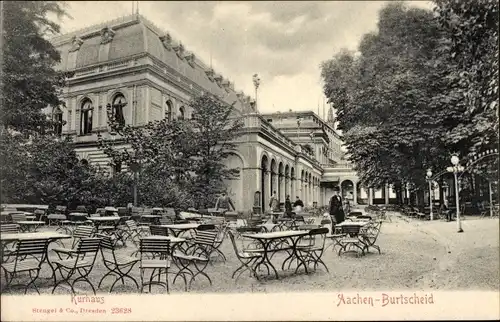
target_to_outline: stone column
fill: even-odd
[[[271,176],[270,171],[265,171],[264,174],[264,179],[265,191],[262,192],[264,196],[264,204],[262,205],[263,209],[268,210],[269,208],[269,199],[272,193],[271,190]]]
[[[385,204],[388,205],[389,203],[389,184],[386,183],[384,189],[385,187]]]
[[[270,178],[269,176],[270,184],[270,188],[268,192],[269,197],[270,196],[272,195],[274,190],[276,190],[276,185],[274,183],[274,178],[275,174],[274,174],[271,169],[269,174]]]
[[[289,196],[289,178],[290,177],[286,176],[284,178],[284,193],[285,199],[288,194]]]
[[[261,181],[262,171],[259,169],[252,168],[254,169],[242,169],[242,178],[244,178],[242,187],[244,191],[248,193],[242,193],[242,200],[233,200],[238,211],[239,210],[251,210],[254,205],[254,195],[256,191],[260,191],[262,195],[261,186]]]
[[[277,198],[279,198],[279,194],[278,193],[279,189],[278,184],[279,183],[278,179],[278,175],[276,172],[273,176],[273,191],[271,192],[272,194],[274,190],[275,192],[276,190],[277,196],[276,194]]]
[[[373,205],[373,195],[374,193],[373,188],[369,187],[371,188],[368,188],[369,196],[369,200],[368,204],[371,205]]]
[[[305,201],[304,189],[304,185],[305,185],[303,180],[301,178],[299,182],[300,188],[299,192],[298,194],[300,198],[304,203]]]
[[[279,175],[279,198],[280,202],[284,202],[286,197],[285,180],[284,176],[283,175]]]

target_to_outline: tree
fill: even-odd
[[[97,207],[107,205],[103,193],[106,189],[107,182],[98,169],[89,165],[82,164],[77,157],[69,138],[57,140],[52,136],[44,135],[32,136],[31,141],[26,141],[21,134],[14,135],[7,133],[1,136],[3,148],[0,152],[0,156],[6,161],[2,163],[1,168],[3,175],[1,179],[2,201],[13,203],[26,203],[56,205],[64,205],[72,209],[78,205],[86,205]]]
[[[206,207],[213,204],[217,193],[224,189],[223,185],[225,180],[236,178],[238,170],[227,167],[224,162],[235,149],[236,147],[234,140],[241,134],[241,130],[243,125],[240,119],[231,114],[234,110],[233,106],[225,103],[218,97],[211,95],[203,95],[194,98],[190,103],[193,113],[192,117],[189,122],[193,130],[192,134],[194,141],[190,141],[195,144],[192,151],[196,161],[194,162],[192,171],[196,174],[191,183],[191,190],[198,207]]]
[[[43,110],[49,106],[61,105],[58,95],[66,75],[56,72],[54,67],[60,60],[59,54],[46,37],[59,32],[59,26],[48,18],[49,13],[60,17],[65,15],[62,2],[50,1],[9,1],[2,2],[3,32],[3,65],[1,98],[3,111],[0,138],[2,148],[0,152],[1,161],[1,196],[3,202],[14,202],[71,206],[78,204],[98,206],[102,204],[101,193],[107,183],[99,174],[99,169],[80,164],[74,150],[70,139],[59,139],[52,135],[50,130],[53,124]]]
[[[463,107],[463,113],[459,116],[466,120],[449,131],[446,137],[447,142],[466,146],[463,152],[463,157],[470,158],[473,153],[481,152],[498,145],[498,106],[498,54],[499,4],[497,0],[479,0],[469,1],[447,0],[435,0],[435,7],[436,19],[443,32],[442,45],[439,52],[450,64],[454,64],[455,69],[450,69],[448,77],[453,80],[453,85],[445,95],[460,97],[460,103]],[[483,167],[479,167],[479,172],[491,172],[487,169],[498,168],[495,164],[499,159],[490,159],[491,162],[486,162]]]
[[[338,110],[339,128],[344,131],[344,139],[349,151],[349,158],[353,162],[361,180],[367,184],[378,187],[385,183],[413,182],[419,185],[425,184],[425,168],[435,167],[447,157],[448,148],[441,140],[446,128],[438,126],[443,119],[440,106],[432,99],[446,84],[447,80],[442,78],[441,71],[435,68],[435,50],[439,44],[440,32],[431,12],[422,9],[410,8],[401,3],[390,3],[379,13],[378,32],[364,35],[357,55],[344,51],[322,65],[322,74],[325,84],[324,91],[329,100]]]
[[[47,18],[47,14],[54,14],[60,17],[66,14],[63,8],[63,3],[55,1],[3,1],[3,65],[1,98],[3,109],[3,116],[1,120],[2,128],[11,128],[22,132],[33,131],[39,132],[51,128],[51,123],[42,110],[49,105],[58,106],[62,104],[58,96],[60,87],[64,81],[64,75],[55,71],[54,67],[60,60],[60,54],[45,37],[59,32],[59,26]]]
[[[170,206],[183,209],[189,206],[203,207],[214,199],[214,195],[222,189],[223,180],[233,178],[236,170],[227,168],[223,163],[234,146],[232,142],[236,137],[241,127],[241,122],[232,120],[231,116],[232,106],[213,96],[206,94],[192,99],[190,106],[193,112],[192,119],[163,120],[151,122],[142,127],[121,124],[110,115],[109,124],[113,132],[117,133],[117,139],[111,140],[99,135],[99,146],[110,159],[110,164],[120,163],[130,168],[136,165],[140,168],[138,183],[139,199],[142,204]],[[118,144],[124,147],[117,149]]]

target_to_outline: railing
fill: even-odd
[[[106,67],[107,70],[112,70],[122,68],[128,67],[130,63],[130,61],[119,61],[121,62],[117,62],[106,65],[107,69]]]
[[[98,73],[99,72],[99,68],[98,67],[94,67],[92,68],[86,69],[75,72],[75,77],[79,77],[86,76],[92,74]]]

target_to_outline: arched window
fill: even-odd
[[[181,120],[185,119],[185,109],[184,107],[180,107],[179,110],[179,119]]]
[[[166,102],[165,118],[169,121],[173,120],[172,119],[172,116],[173,106],[172,102],[170,100]]]
[[[91,133],[92,131],[92,115],[93,111],[92,102],[88,99],[87,99],[82,102],[80,118],[80,134],[82,135],[86,135]]]
[[[122,126],[126,125],[125,124],[124,112],[124,108],[127,104],[125,97],[121,93],[117,93],[114,97],[112,101],[112,117]]]
[[[84,159],[81,159],[80,162],[83,166],[88,166],[89,164],[88,160]]]
[[[52,116],[52,120],[54,123],[54,132],[55,134],[60,136],[62,134],[63,120],[63,114],[62,110],[58,107],[56,107],[53,111]]]

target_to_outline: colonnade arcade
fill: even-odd
[[[307,170],[301,170],[299,176],[295,166],[282,161],[278,161],[274,158],[263,155],[261,159],[260,168],[260,189],[262,210],[265,211],[269,209],[269,197],[275,192],[280,203],[284,203],[288,194],[292,203],[295,201],[295,197],[299,196],[306,206],[312,206],[314,202],[319,202],[320,192],[319,186],[320,179]]]

